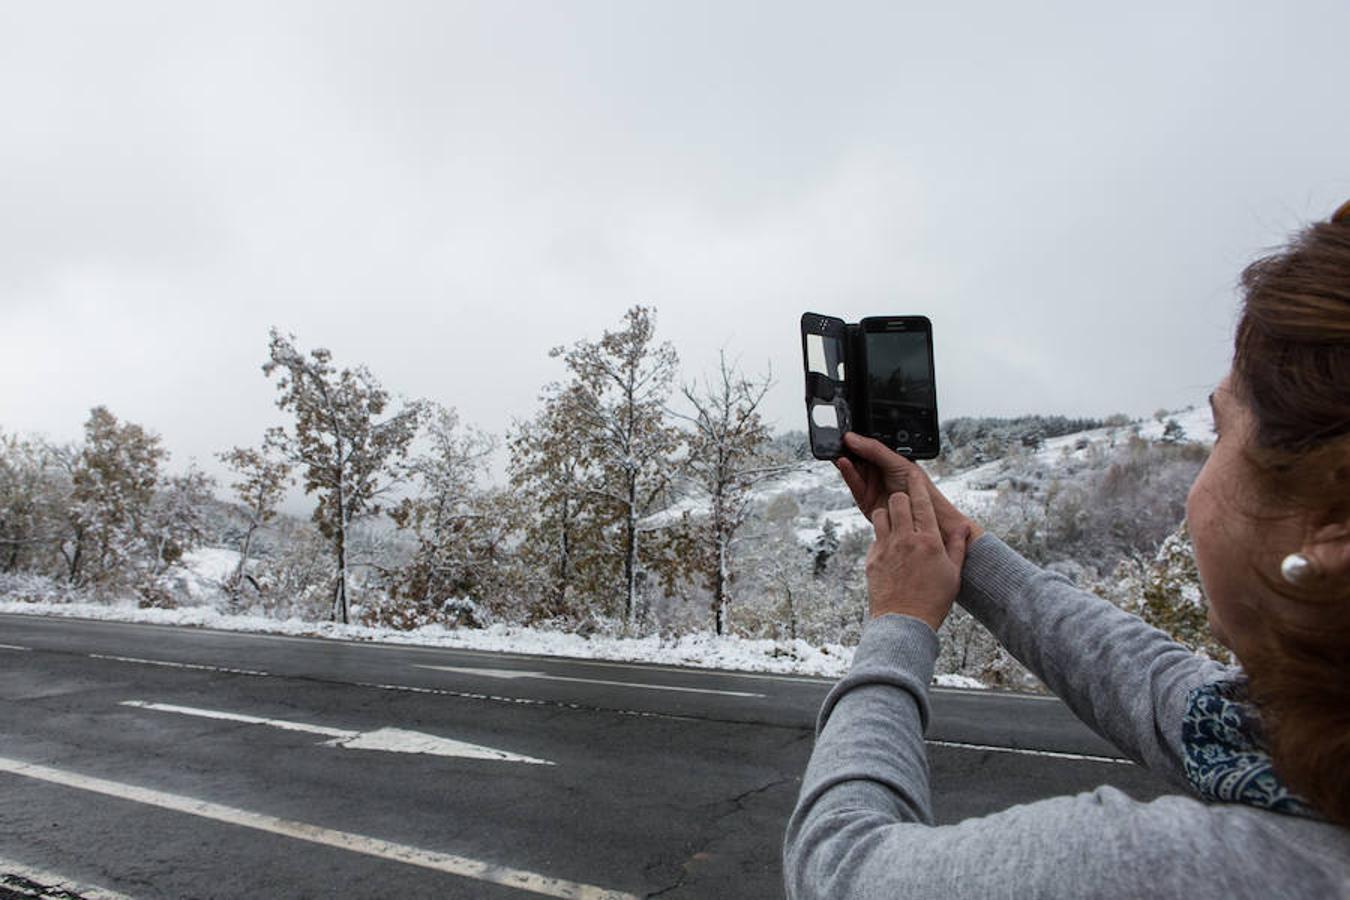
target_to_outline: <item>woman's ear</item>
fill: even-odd
[[[1346,578],[1350,576],[1350,522],[1342,521],[1323,525],[1313,531],[1305,543],[1302,551],[1313,564],[1320,577]]]

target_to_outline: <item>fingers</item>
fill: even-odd
[[[891,531],[891,520],[887,507],[881,506],[871,512],[870,519],[873,525],[874,529],[875,538],[877,542],[881,542],[888,538]]]
[[[890,472],[903,472],[913,464],[875,439],[865,437],[854,432],[847,432],[844,436],[844,440],[849,450],[861,458]]]
[[[920,531],[927,531],[935,534],[939,533],[938,522],[933,502],[926,479],[920,478],[914,478],[909,481],[908,490],[916,529]]]
[[[896,492],[890,495],[888,503],[888,509],[891,529],[902,534],[913,532],[915,527],[911,504],[911,498],[903,492]]]

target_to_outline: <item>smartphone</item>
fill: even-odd
[[[801,317],[801,328],[809,438],[814,457],[833,460],[845,454],[842,437],[849,430],[874,438],[910,459],[931,459],[939,455],[940,447],[931,321],[925,316],[882,316],[866,318],[854,325],[833,317],[808,312]]]
[[[859,323],[861,370],[866,381],[862,392],[863,414],[855,417],[859,432],[880,441],[910,459],[932,459],[939,454],[938,411],[931,321],[925,316],[882,316],[864,318]]]

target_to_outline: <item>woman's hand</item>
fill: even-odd
[[[844,435],[844,443],[855,458],[840,458],[834,462],[849,488],[859,509],[870,519],[877,508],[886,506],[889,497],[898,491],[905,492],[911,483],[920,483],[927,487],[943,539],[967,525],[972,529],[972,542],[984,534],[984,529],[957,509],[932,483],[922,468],[873,439],[850,432]]]
[[[871,616],[875,618],[890,613],[897,613],[921,619],[937,631],[950,611],[960,587],[962,566],[972,535],[971,524],[963,524],[949,533],[944,541],[926,479],[910,478],[907,490],[893,492],[885,504],[874,509],[870,516],[875,532],[875,539],[867,555],[866,570]]]

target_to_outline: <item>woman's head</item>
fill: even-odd
[[[1350,822],[1350,748],[1350,207],[1347,203],[1330,222],[1314,224],[1297,235],[1288,247],[1249,266],[1241,278],[1246,296],[1236,338],[1233,368],[1213,395],[1218,439],[1188,498],[1187,514],[1215,634],[1235,652],[1251,678],[1253,694],[1268,719],[1277,769],[1335,819]],[[1313,564],[1317,576],[1296,586],[1280,577],[1280,562],[1290,553],[1303,553]]]

